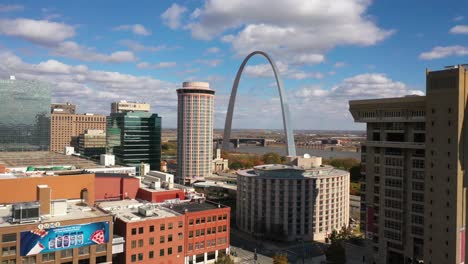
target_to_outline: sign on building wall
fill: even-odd
[[[26,256],[51,252],[67,249],[78,248],[84,246],[107,243],[109,240],[109,222],[97,222],[88,224],[49,228],[40,228],[29,231],[21,232],[20,239],[20,252],[21,256]]]

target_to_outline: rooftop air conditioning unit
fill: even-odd
[[[15,223],[23,223],[32,222],[40,220],[40,206],[38,202],[28,202],[26,203],[18,203],[13,205],[12,208],[12,222]]]

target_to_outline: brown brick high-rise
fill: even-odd
[[[52,113],[51,118],[50,150],[53,151],[59,152],[63,151],[66,146],[73,146],[77,147],[77,139],[79,135],[85,133],[86,129],[91,129],[106,130],[106,116],[102,115],[84,114],[60,114]]]

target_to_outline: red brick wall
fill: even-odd
[[[143,189],[139,189],[138,193],[137,194],[137,198],[153,202],[163,202],[166,200],[180,198],[178,199],[184,200],[185,198],[185,194],[183,190],[169,190],[153,192]]]
[[[185,245],[186,250],[184,255],[190,256],[223,249],[229,247],[230,241],[230,208],[218,208],[216,209],[197,212],[187,212],[185,215],[186,228]],[[215,228],[216,232],[209,234],[208,229],[212,229]],[[193,237],[189,238],[191,230],[193,233]],[[214,239],[215,245],[209,245]],[[197,237],[197,229],[201,235]],[[203,249],[199,246],[203,241]],[[201,234],[201,230],[204,230],[204,235]],[[197,250],[196,246],[198,242],[199,248]],[[211,222],[207,221],[210,216]],[[213,217],[215,217],[216,221],[213,221]],[[197,224],[197,219],[199,219],[199,224]],[[194,224],[190,224],[192,220]],[[222,244],[218,242],[223,241]],[[203,224],[203,218],[205,219]]]
[[[155,219],[148,219],[143,221],[133,222],[124,222],[120,220],[116,221],[115,228],[115,233],[122,236],[126,233],[125,240],[125,249],[123,255],[118,261],[120,263],[133,263],[131,260],[133,254],[136,258],[136,262],[144,264],[180,264],[184,263],[184,216],[178,216]],[[149,258],[150,250],[154,253],[154,258]],[[150,246],[150,238],[154,238],[154,244]],[[160,256],[160,249],[164,249],[164,256]],[[138,254],[142,254],[143,260],[139,261]],[[150,233],[150,226],[154,226],[154,231]],[[178,253],[178,247],[182,245],[182,251]],[[136,234],[132,235],[132,230],[134,227],[136,231]],[[172,242],[168,241],[169,235],[172,235]],[[169,255],[168,248],[172,248],[172,254]],[[161,224],[164,224],[164,230],[161,230]],[[161,242],[161,236],[164,236],[164,242]],[[179,233],[183,234],[180,240],[179,238]],[[182,227],[179,227],[179,222],[182,222]],[[138,232],[143,228],[142,233]],[[170,224],[172,224],[172,228],[170,228]]]
[[[139,185],[139,180],[136,178],[128,178],[117,176],[113,177],[96,177],[96,200],[116,200],[125,198],[125,194],[129,198],[134,199],[138,191]]]

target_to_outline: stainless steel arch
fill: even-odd
[[[262,51],[254,51],[247,56],[242,63],[237,73],[233,86],[231,93],[225,124],[223,141],[222,150],[228,150],[230,142],[233,113],[234,111],[235,100],[239,83],[244,67],[251,57],[257,54],[264,56],[268,61],[272,67],[276,81],[279,93],[282,112],[284,130],[286,135],[287,151],[287,156],[296,156],[296,149],[294,139],[293,131],[290,124],[290,117],[289,106],[287,102],[283,88],[281,79],[279,75],[279,72],[274,62],[268,54]]]

